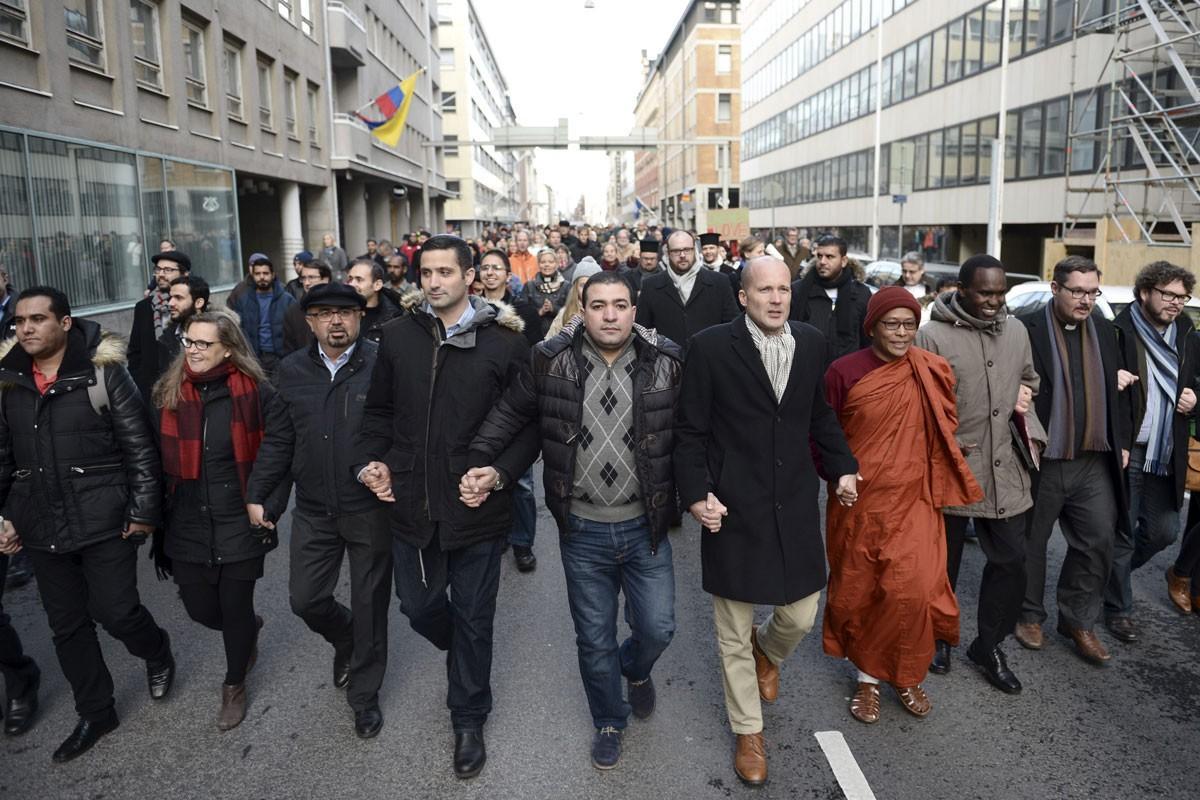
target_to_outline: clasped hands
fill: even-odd
[[[722,526],[722,519],[728,515],[728,508],[718,499],[714,493],[708,492],[706,499],[695,502],[690,506],[689,511],[699,524],[711,533],[718,533]],[[858,496],[857,483],[863,479],[860,474],[839,476],[834,492],[839,502],[846,507],[851,507],[857,502]]]

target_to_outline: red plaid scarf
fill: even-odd
[[[263,420],[257,383],[239,370],[231,363],[227,362],[217,368],[203,373],[196,373],[185,363],[186,376],[181,386],[181,398],[177,409],[162,408],[161,421],[161,446],[164,472],[174,481],[200,479],[204,416],[203,401],[195,385],[225,377],[232,401],[231,436],[241,488],[244,493],[263,435]]]

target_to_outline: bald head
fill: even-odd
[[[791,275],[785,263],[773,257],[762,256],[748,260],[742,272],[740,299],[750,319],[764,332],[771,335],[781,332],[786,325],[790,309],[791,291]]]
[[[764,282],[776,284],[782,282],[790,283],[790,272],[784,262],[771,256],[758,256],[747,261],[743,268],[741,276],[741,286],[748,291],[759,282]]]

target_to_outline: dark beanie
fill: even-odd
[[[907,288],[900,286],[889,286],[881,289],[871,297],[868,303],[863,326],[864,333],[870,336],[876,323],[890,311],[899,308],[907,308],[913,311],[919,322],[922,310],[920,305]]]

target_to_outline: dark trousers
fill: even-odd
[[[415,631],[447,654],[448,693],[447,701],[454,732],[482,729],[492,706],[490,679],[493,645],[493,626],[499,582],[503,535],[449,552],[440,550],[440,536],[436,535],[427,547],[419,549],[394,538],[393,545],[396,591],[403,611]]]
[[[979,594],[977,613],[977,641],[985,653],[1000,645],[1013,630],[1020,615],[1026,587],[1025,561],[1026,551],[1027,513],[1004,519],[973,518],[978,542],[986,557]],[[947,542],[947,569],[952,587],[956,590],[966,528],[972,518],[945,514],[945,523]]]
[[[357,711],[376,706],[387,663],[387,619],[392,587],[392,540],[387,521],[387,508],[381,508],[367,513],[335,517],[311,515],[296,509],[291,530],[289,594],[292,611],[341,654],[352,653],[347,699],[351,707]],[[350,572],[350,609],[334,598],[344,556],[348,557]]]
[[[205,627],[221,632],[226,656],[227,670],[224,679],[225,685],[237,685],[244,682],[248,665],[258,638],[258,627],[254,606],[254,593],[257,577],[261,572],[263,556],[248,561],[212,567],[174,562],[174,574],[185,609],[192,619]]]
[[[1116,527],[1112,569],[1104,593],[1104,610],[1107,617],[1129,616],[1134,611],[1131,580],[1132,573],[1174,542],[1178,534],[1181,510],[1175,503],[1175,478],[1171,476],[1160,476],[1144,472],[1146,445],[1137,445],[1132,449],[1126,476],[1130,506],[1129,519],[1120,521]]]
[[[46,611],[60,665],[74,693],[76,710],[80,717],[94,721],[105,717],[114,706],[112,677],[104,661],[95,629],[96,622],[123,644],[131,655],[147,661],[164,661],[169,655],[169,639],[140,601],[136,583],[137,545],[119,537],[114,537],[63,555],[34,549],[30,553],[42,602]]]
[[[22,643],[17,632],[3,608],[3,596],[9,560],[9,556],[0,554],[0,671],[3,675],[7,699],[23,696],[40,673],[36,663],[24,653]]]
[[[645,516],[617,524],[597,522],[569,516],[570,534],[560,540],[569,603],[575,628],[579,666],[595,727],[625,729],[631,708],[623,695],[622,677],[638,682],[650,677],[651,670],[672,639],[675,630],[674,607],[674,576],[670,540],[663,536],[655,553],[651,549],[651,534]],[[618,646],[617,637],[619,594],[625,593],[625,619],[631,634]]]
[[[1191,593],[1194,598],[1200,596],[1200,492],[1193,492],[1190,497],[1186,527],[1179,552],[1174,565],[1174,570],[1180,577],[1190,577],[1192,584]]]
[[[535,540],[537,511],[534,490],[533,468],[531,466],[520,478],[513,488],[513,516],[512,529],[508,540],[511,545],[532,548]]]
[[[1071,460],[1043,460],[1035,491],[1035,505],[1031,513],[1026,558],[1026,591],[1021,616],[1021,621],[1041,624],[1047,617],[1044,605],[1047,544],[1057,521],[1069,547],[1061,568],[1057,589],[1060,623],[1070,628],[1091,629],[1100,617],[1103,591],[1111,568],[1117,500],[1108,462],[1112,455],[1105,453],[1086,452]]]

